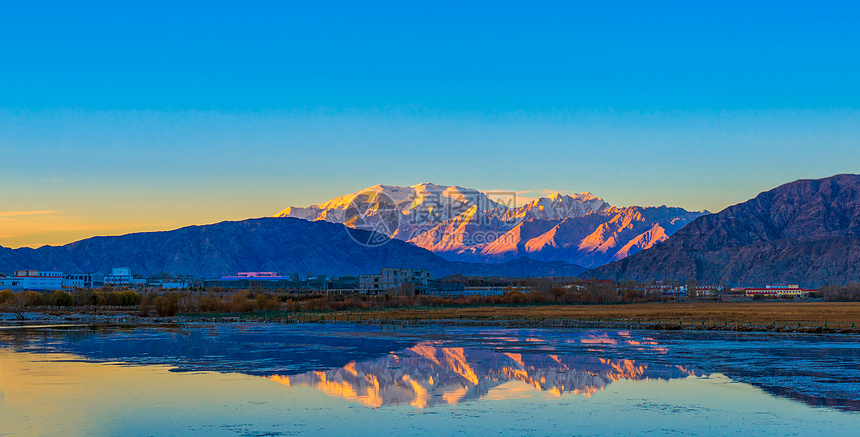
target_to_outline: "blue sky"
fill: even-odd
[[[159,229],[272,214],[287,206],[310,204],[378,183],[406,185],[428,181],[484,189],[591,191],[615,205],[667,204],[714,211],[791,180],[857,172],[860,167],[860,6],[851,2],[540,2],[393,2],[387,3],[251,2],[91,2],[69,3],[28,1],[0,4],[0,246],[59,244],[87,236]]]

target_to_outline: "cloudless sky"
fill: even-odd
[[[0,3],[0,246],[63,244],[79,238],[271,215],[288,206],[313,204],[378,183],[404,185],[427,182],[476,188],[526,191],[524,198],[546,191],[592,192],[614,205],[672,205],[716,211],[791,180],[860,172],[860,5],[854,2],[136,2],[7,2]]]

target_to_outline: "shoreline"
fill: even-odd
[[[309,316],[304,320],[300,317],[266,317],[248,313],[240,315],[182,315],[162,317],[143,317],[138,315],[124,314],[101,315],[97,314],[80,314],[54,315],[39,313],[34,317],[23,320],[7,319],[0,320],[0,330],[20,329],[128,326],[151,327],[171,327],[198,324],[268,323],[291,324],[348,324],[389,327],[489,327],[507,329],[577,329],[671,331],[743,332],[754,333],[824,334],[860,334],[860,327],[841,326],[845,323],[824,323],[820,326],[806,326],[773,322],[769,324],[746,322],[728,322],[700,323],[677,321],[584,320],[561,318],[486,320],[463,318],[421,319],[417,318],[363,318],[359,320],[336,320],[336,316],[329,315]]]

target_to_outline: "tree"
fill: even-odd
[[[686,284],[687,290],[687,294],[689,298],[696,298],[698,297],[698,293],[697,289],[698,283],[696,280],[689,280]]]
[[[177,314],[179,309],[178,296],[174,294],[169,295],[161,296],[154,300],[154,304],[156,311],[158,315],[163,317],[168,316],[173,316]]]
[[[70,307],[74,305],[74,300],[71,294],[65,291],[58,290],[53,293],[51,297],[51,301],[55,306]]]
[[[12,313],[17,320],[24,320],[25,318],[23,314],[24,310],[24,300],[22,294],[24,293],[15,293],[7,289],[0,292],[0,311]]]

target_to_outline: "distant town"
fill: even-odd
[[[436,280],[432,279],[429,270],[409,268],[383,268],[380,273],[329,278],[325,275],[308,275],[303,280],[297,272],[286,276],[273,272],[239,272],[235,275],[211,279],[193,278],[161,274],[145,278],[132,272],[129,267],[114,267],[109,274],[95,273],[67,273],[49,270],[20,270],[8,275],[0,274],[0,290],[49,292],[61,290],[112,288],[116,287],[148,291],[169,291],[180,290],[203,291],[233,291],[242,290],[267,293],[312,293],[416,296],[421,295],[450,296],[502,296],[512,291],[531,292],[547,286],[580,292],[590,286],[615,287],[619,293],[637,291],[644,297],[673,300],[692,299],[726,300],[772,298],[801,299],[819,296],[819,290],[802,288],[796,284],[773,284],[758,286],[729,288],[723,285],[707,285],[653,282],[649,284],[629,282],[619,283],[609,280],[584,280],[577,278],[515,278],[450,276]]]

